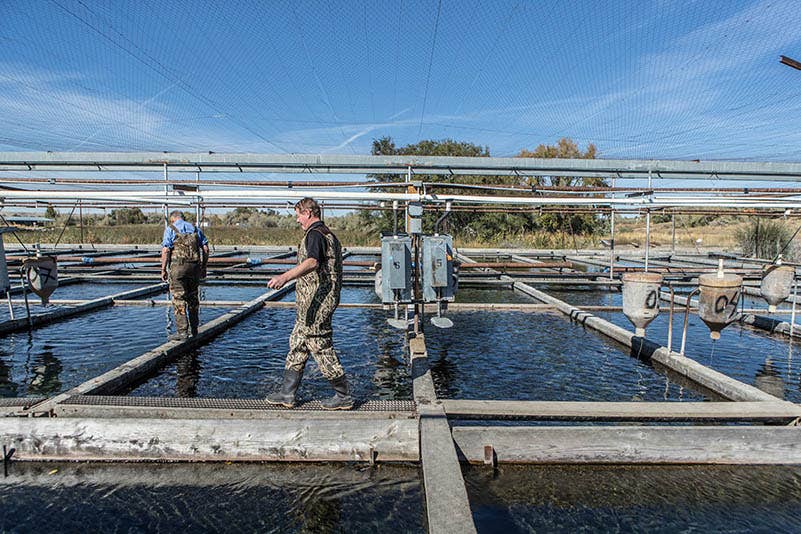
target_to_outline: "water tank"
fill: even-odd
[[[795,268],[787,265],[769,265],[764,268],[760,289],[761,296],[766,300],[769,306],[769,312],[775,312],[777,304],[781,303],[789,297],[795,274]]]
[[[47,304],[50,296],[58,286],[57,262],[55,257],[49,256],[26,258],[23,262],[23,272],[28,286],[34,293],[40,297],[43,305]]]
[[[735,319],[741,292],[742,282],[742,277],[734,274],[727,274],[721,272],[701,275],[699,279],[700,292],[699,297],[699,316],[710,329],[710,337],[715,340],[720,339],[720,331]]]
[[[659,313],[659,293],[663,278],[661,274],[644,272],[638,273],[625,273],[622,277],[623,312],[635,327],[636,336],[645,337],[645,329]]]

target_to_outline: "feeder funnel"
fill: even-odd
[[[40,297],[43,305],[47,304],[50,296],[58,286],[57,269],[57,265],[56,258],[51,256],[42,256],[33,258],[26,258],[23,262],[22,270],[28,286],[34,293]]]
[[[720,339],[720,331],[735,319],[742,286],[742,277],[732,274],[725,274],[721,270],[717,273],[712,273],[699,276],[699,283],[700,289],[698,314],[710,330],[710,337],[714,340]]]
[[[659,293],[663,278],[659,273],[625,273],[622,277],[623,312],[635,327],[636,336],[645,337],[645,327],[659,314]]]
[[[776,311],[776,306],[788,298],[790,294],[795,272],[795,268],[787,265],[769,265],[764,268],[760,289],[761,296],[766,300],[769,306],[768,310],[772,313]]]

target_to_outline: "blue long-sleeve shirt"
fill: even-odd
[[[162,246],[172,250],[176,236],[175,231],[169,226],[167,226],[164,231],[162,243]],[[182,219],[177,219],[173,224],[179,231],[181,233],[193,233],[195,229],[194,225]],[[201,230],[198,227],[197,231],[199,247],[201,247],[208,244],[208,240]]]

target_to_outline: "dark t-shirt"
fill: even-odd
[[[307,257],[316,259],[318,263],[318,266],[323,264],[326,260],[327,242],[323,234],[315,229],[324,226],[323,222],[319,221],[311,225],[306,235],[305,241],[307,252]]]

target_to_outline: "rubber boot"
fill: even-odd
[[[199,309],[193,309],[195,310],[189,309],[188,313],[189,331],[192,336],[196,336],[198,332],[199,320]]]
[[[335,393],[332,398],[321,401],[322,407],[327,410],[348,410],[353,408],[354,402],[353,398],[350,396],[346,376],[344,375],[330,381]]]
[[[169,335],[169,339],[175,341],[179,341],[186,340],[189,336],[190,332],[189,327],[189,323],[187,319],[187,316],[183,314],[176,311],[175,315],[176,333],[170,336]]]
[[[269,394],[265,399],[268,404],[281,405],[288,408],[292,408],[295,404],[295,394],[298,388],[302,378],[303,372],[299,372],[291,369],[284,369],[283,381],[280,390]]]

